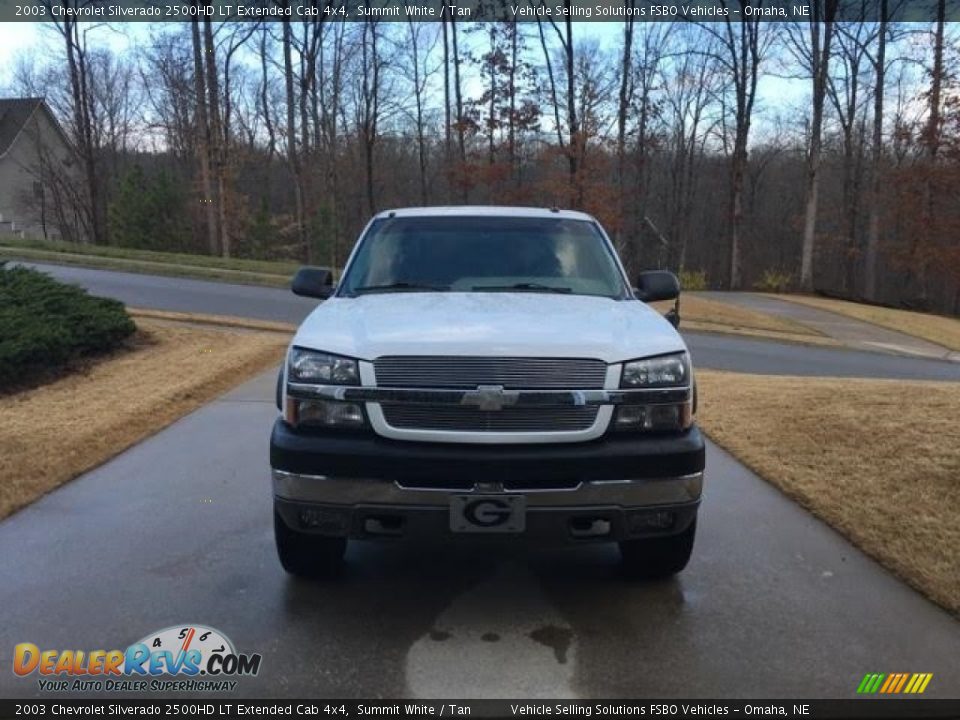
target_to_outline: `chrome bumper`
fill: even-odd
[[[551,489],[533,489],[513,488],[506,490],[497,484],[476,483],[472,489],[409,487],[393,481],[379,479],[349,478],[299,474],[273,469],[272,474],[273,493],[276,498],[296,502],[346,506],[365,505],[394,506],[412,505],[421,506],[448,506],[450,495],[479,494],[487,495],[500,493],[527,496],[527,507],[612,506],[628,508],[682,504],[699,501],[702,492],[703,472],[676,477],[648,479],[624,479],[581,482],[569,488]]]

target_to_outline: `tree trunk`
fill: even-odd
[[[96,244],[103,244],[107,241],[103,220],[100,191],[98,180],[96,151],[93,133],[85,52],[80,42],[79,27],[76,20],[64,19],[61,31],[64,38],[69,70],[71,99],[79,153],[82,162],[86,185],[86,194],[89,201],[89,207],[84,209],[87,217],[90,235],[89,240]]]
[[[624,23],[624,41],[621,63],[621,78],[619,93],[616,156],[617,165],[618,217],[618,224],[615,230],[615,235],[617,250],[622,254],[625,243],[624,234],[624,228],[627,204],[627,196],[625,184],[625,162],[627,119],[632,94],[630,81],[634,24],[632,13]],[[627,9],[629,13],[635,6],[634,0],[627,0]]]
[[[203,51],[199,26],[199,19],[195,17],[191,22],[194,68],[194,86],[196,106],[197,144],[201,178],[201,201],[206,219],[208,246],[208,252],[212,255],[219,255],[219,236],[216,207],[213,201],[214,194],[211,171],[211,147],[210,126],[208,116],[206,83],[204,74]]]
[[[560,111],[557,93],[555,77],[542,23],[538,16],[536,20],[542,48],[545,60],[553,110],[554,123],[558,144],[561,149],[565,148],[566,144],[563,137],[562,126],[560,119]]]
[[[292,59],[290,17],[284,16],[282,20],[282,40],[285,78],[286,110],[287,157],[294,179],[294,188],[297,236],[299,243],[304,248],[308,264],[313,262],[313,250],[312,243],[308,242],[305,221],[303,184],[301,163],[297,146],[296,105]],[[284,0],[281,7],[285,9],[289,8],[289,0]]]
[[[565,24],[566,30],[566,40],[564,44],[565,60],[567,75],[567,110],[569,135],[570,139],[568,160],[571,186],[571,199],[574,207],[582,207],[583,201],[583,187],[578,178],[578,172],[582,158],[585,142],[579,127],[576,106],[575,83],[575,57],[572,33],[572,21],[569,12],[572,0],[564,0],[567,12]]]
[[[880,20],[878,50],[875,65],[875,83],[872,151],[872,163],[868,233],[864,267],[864,291],[867,299],[873,301],[877,300],[877,269],[880,239],[880,219],[882,202],[881,179],[881,169],[883,150],[883,122],[885,79],[885,58],[888,17],[887,0],[880,0]]]
[[[444,159],[448,176],[452,178],[452,139],[450,69],[450,53],[448,29],[449,25],[448,8],[446,1],[441,6],[442,14],[441,18],[443,41],[443,64],[444,86]]]
[[[509,104],[508,133],[508,151],[511,177],[519,186],[520,180],[520,175],[517,171],[516,132],[516,75],[519,56],[519,29],[515,17],[510,24],[511,40],[511,60],[508,80]]]
[[[732,167],[731,190],[731,229],[730,252],[729,282],[731,290],[738,290],[741,285],[741,232],[743,221],[743,198],[744,178],[747,160],[746,137],[745,132],[743,137],[736,137]]]
[[[420,194],[420,203],[425,207],[428,203],[426,169],[426,154],[423,109],[423,90],[420,79],[420,58],[417,26],[411,17],[408,17],[408,28],[410,35],[411,48],[414,74],[414,96],[416,108],[416,128],[418,155],[418,163]]]
[[[925,150],[925,161],[921,215],[921,232],[916,234],[911,250],[911,265],[919,287],[921,301],[925,301],[928,295],[927,256],[934,240],[933,226],[935,222],[934,201],[934,179],[941,137],[941,98],[944,75],[944,36],[946,8],[946,0],[937,0],[937,17],[934,41],[934,62],[931,74],[931,87],[929,97],[928,123],[924,134]]]
[[[837,0],[823,0],[823,35],[821,44],[819,11],[821,6],[819,0],[813,3],[814,17],[811,21],[811,73],[813,81],[813,101],[810,143],[807,162],[805,214],[801,263],[800,284],[803,289],[809,291],[813,289],[813,258],[814,254],[820,174],[823,114],[827,83],[827,78]]]
[[[212,171],[216,186],[216,192],[214,196],[219,228],[219,244],[222,256],[229,259],[231,252],[231,241],[228,223],[228,215],[226,206],[225,149],[225,140],[221,121],[219,84],[211,22],[209,17],[204,17],[204,39],[206,74],[210,128],[209,136],[211,140],[210,154],[212,159]]]
[[[454,90],[456,110],[457,133],[459,154],[460,172],[461,200],[465,205],[468,201],[469,195],[465,176],[466,170],[465,129],[463,118],[463,109],[460,70],[460,61],[456,20],[451,16],[450,21],[454,71]]]

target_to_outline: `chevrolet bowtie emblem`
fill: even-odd
[[[519,395],[519,391],[506,391],[502,385],[479,385],[475,391],[466,391],[462,397],[461,404],[470,406],[474,406],[483,411],[498,411],[517,402]]]

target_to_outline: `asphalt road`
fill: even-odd
[[[618,576],[616,549],[604,545],[542,552],[462,541],[444,545],[352,543],[345,575],[337,583],[307,583],[285,576],[273,552],[268,455],[275,374],[271,370],[0,523],[0,649],[29,641],[43,648],[120,649],[163,627],[195,623],[210,625],[230,636],[239,651],[264,655],[260,676],[243,679],[232,697],[642,697],[851,697],[866,672],[933,672],[926,697],[960,698],[960,622],[912,590],[714,445],[709,445],[707,482],[694,558],[685,573],[666,582],[631,583]],[[54,272],[134,305],[233,314],[296,322],[310,306],[282,291],[57,267]],[[704,335],[689,338],[699,365],[762,372],[850,373],[857,368],[886,376],[955,377],[956,365]],[[0,671],[0,697],[41,696],[36,681]]]
[[[643,697],[855,697],[856,686],[866,672],[933,672],[928,698],[960,697],[960,623],[901,583],[835,533],[714,446],[709,447],[708,477],[697,542],[689,569],[673,580],[650,583],[627,582],[618,575],[616,550],[607,546],[537,552],[474,544],[352,544],[345,576],[335,583],[310,584],[286,577],[274,555],[267,456],[274,374],[268,372],[0,523],[0,649],[28,640],[43,648],[123,648],[157,629],[201,622],[225,632],[240,651],[263,654],[261,675],[241,680],[234,697]],[[36,679],[19,678],[0,671],[0,697],[40,696]]]
[[[29,264],[65,281],[81,285],[95,294],[116,298],[134,307],[240,316],[298,324],[316,306],[316,301],[295,296],[287,290],[81,268],[70,266]],[[697,367],[767,374],[945,380],[960,380],[960,364],[920,358],[905,358],[886,354],[805,346],[711,334],[684,333]]]

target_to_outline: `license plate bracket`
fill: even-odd
[[[470,494],[468,495],[451,495],[450,500],[450,530],[456,533],[520,533],[525,531],[526,507],[526,498],[522,495],[506,495],[502,494],[490,495]]]

